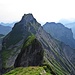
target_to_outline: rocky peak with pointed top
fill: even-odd
[[[3,62],[3,68],[8,67],[10,67],[14,65],[14,62],[16,58],[22,47],[24,40],[25,39],[32,34],[36,34],[37,31],[40,26],[41,26],[40,23],[39,24],[35,18],[34,18],[32,14],[24,14],[24,15],[21,20],[22,21],[17,22],[12,29],[12,30],[9,34],[4,37],[3,41],[2,45],[3,43],[2,48],[3,52],[1,53],[5,53],[6,50],[6,55],[8,52],[8,56]],[[16,51],[15,55],[10,54],[13,53],[14,53]]]
[[[21,20],[22,23],[26,23],[26,25],[29,21],[30,22],[36,21],[36,20],[31,13],[27,14],[24,14]]]
[[[37,21],[31,13],[27,14],[25,14],[23,15],[21,20],[17,23],[14,25],[13,29],[18,28],[19,27],[21,31],[21,28],[24,33],[26,30],[30,32],[36,33],[36,32],[41,25],[41,24],[37,22]]]
[[[5,42],[7,42],[8,43],[9,40],[9,43],[8,46],[12,45],[12,43],[11,43],[11,39],[14,39],[14,41],[12,41],[13,42],[13,44],[15,44],[17,43],[23,39],[27,38],[31,33],[35,34],[36,33],[38,29],[41,26],[40,23],[37,22],[36,19],[33,16],[32,14],[24,14],[22,18],[21,21],[18,22],[15,24],[14,27],[12,28],[12,31],[7,35],[8,36],[8,38],[6,36],[3,41],[5,40]],[[17,39],[19,37],[19,39]],[[8,39],[8,38],[10,38]],[[18,34],[18,35],[17,35]],[[11,44],[10,43],[11,43]]]

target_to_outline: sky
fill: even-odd
[[[0,0],[0,22],[6,22],[4,23],[10,22],[19,21],[24,14],[32,13],[34,17],[35,17],[37,21],[42,23],[49,22],[57,22],[62,19],[66,19],[71,20],[75,19],[75,0]]]

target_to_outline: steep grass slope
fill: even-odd
[[[20,67],[18,68],[17,68],[13,70],[12,70],[9,72],[3,75],[53,75],[49,73],[42,67],[29,67],[23,68],[25,67]]]

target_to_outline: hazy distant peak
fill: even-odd
[[[47,32],[53,37],[58,40],[63,42],[67,45],[68,45],[73,48],[75,48],[75,39],[74,41],[72,30],[66,27],[61,23],[51,23],[43,25],[43,29]]]
[[[1,22],[0,25],[4,26],[8,26],[13,27],[16,22],[8,23]]]
[[[0,34],[6,35],[7,34],[11,31],[12,28],[9,26],[4,26],[0,24]]]
[[[66,25],[75,25],[75,22],[73,22],[65,24]]]
[[[75,19],[60,19],[59,22],[65,25],[66,24],[72,23],[75,22]]]

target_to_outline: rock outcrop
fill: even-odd
[[[24,43],[23,47],[21,51],[17,57],[17,58],[14,65],[16,67],[21,67],[34,66],[40,66],[42,64],[43,60],[43,54],[44,52],[42,46],[39,41],[34,37],[36,36],[29,36],[25,42]],[[28,43],[29,43],[29,44],[28,45]]]
[[[66,44],[67,45],[68,45],[73,48],[75,48],[75,39],[74,41],[72,30],[64,26],[63,24],[59,23],[53,23],[55,22],[48,23],[48,22],[44,25],[43,26],[44,30],[49,33],[52,37]]]

